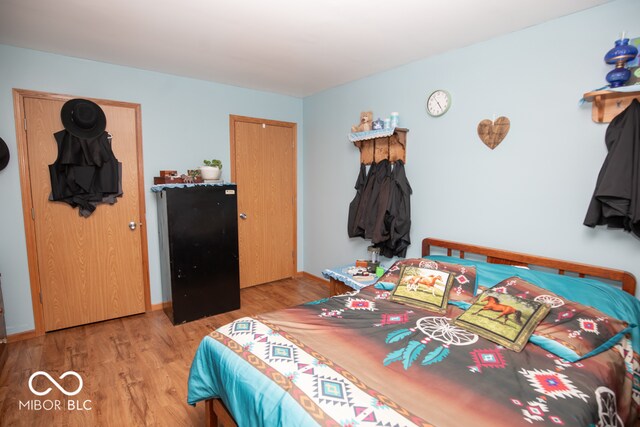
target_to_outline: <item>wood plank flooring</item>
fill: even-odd
[[[177,326],[173,326],[163,311],[159,311],[52,332],[37,338],[8,344],[8,358],[0,376],[0,426],[172,426],[204,426],[204,404],[198,404],[195,408],[187,404],[187,381],[190,364],[201,339],[212,330],[238,318],[291,306],[329,296],[328,283],[308,277],[301,277],[243,289],[241,293],[241,309]],[[31,392],[28,385],[30,376],[37,371],[46,371],[68,391],[78,389],[78,380],[70,376],[60,381],[59,376],[70,369],[80,374],[84,382],[82,390],[75,396],[67,397],[42,375],[33,380],[33,387],[36,391],[53,390],[40,398]],[[44,407],[37,410],[24,405],[36,398]],[[74,408],[86,408],[91,410],[69,410],[69,404]],[[60,401],[60,409],[55,408],[55,400]]]

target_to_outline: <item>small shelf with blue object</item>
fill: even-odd
[[[406,145],[408,128],[397,128],[374,130],[349,134],[349,139],[360,151],[361,163],[368,165],[386,159],[393,163],[398,160],[402,160],[406,164]]]
[[[638,55],[638,46],[640,46],[640,37],[629,39],[623,32],[619,39],[615,41],[614,47],[605,54],[604,61],[608,64],[616,66],[606,74],[607,86],[584,94],[581,102],[592,102],[592,121],[599,123],[610,123],[616,116],[627,108],[635,98],[640,101],[640,59]]]

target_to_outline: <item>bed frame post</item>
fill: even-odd
[[[217,427],[221,425],[224,427],[238,427],[233,417],[220,398],[214,398],[205,400],[205,425],[208,427]]]
[[[430,252],[430,243],[428,239],[423,239],[422,244],[422,257],[431,255]]]
[[[217,415],[214,410],[214,399],[209,399],[205,401],[205,427],[218,427],[218,419]]]

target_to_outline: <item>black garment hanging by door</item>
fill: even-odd
[[[52,191],[50,200],[64,202],[75,208],[79,207],[80,216],[89,217],[95,210],[97,205],[101,203],[113,204],[117,201],[116,197],[122,196],[121,180],[122,172],[122,165],[116,158],[111,148],[110,135],[105,130],[97,137],[90,139],[77,137],[66,130],[62,130],[54,134],[55,139],[58,146],[58,156],[55,162],[49,166]]]

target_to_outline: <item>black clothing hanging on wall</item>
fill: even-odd
[[[349,205],[348,218],[348,237],[362,237],[363,230],[358,229],[356,221],[357,210],[365,187],[367,176],[365,163],[360,164],[360,171],[355,185],[356,195]]]
[[[403,163],[400,159],[394,163],[393,168],[389,161],[385,159],[378,163],[372,163],[367,175],[365,165],[361,164],[355,187],[357,194],[349,205],[348,230],[349,237],[360,237],[371,240],[374,246],[381,249],[381,254],[390,258],[394,256],[404,257],[410,242],[409,234],[411,222],[410,217],[410,196],[412,191],[406,176]]]
[[[385,159],[378,163],[375,178],[371,187],[371,192],[364,209],[366,213],[363,217],[365,234],[364,239],[372,239],[377,221],[376,220],[376,216],[380,210],[379,207],[382,204],[386,205],[388,203],[390,195],[390,191],[389,181],[391,173],[391,163]]]
[[[410,197],[412,190],[407,178],[403,162],[399,160],[395,162],[389,182],[389,199],[385,209],[383,211],[381,203],[377,217],[372,242],[377,247],[381,247],[381,254],[386,257],[390,258],[394,256],[405,257],[407,249],[410,244],[410,229],[411,225],[410,204]]]
[[[376,175],[378,167],[378,163],[372,163],[366,176],[363,189],[356,207],[355,208],[355,214],[353,220],[353,224],[347,226],[352,233],[351,237],[360,237],[365,238],[366,218],[368,214],[366,208],[372,195],[373,189],[376,179]],[[352,203],[356,202],[355,197]],[[361,166],[361,173],[362,171],[362,165]]]
[[[622,228],[640,237],[640,103],[635,98],[626,109],[612,120],[607,129],[605,139],[608,153],[598,177],[595,190],[584,221],[584,225],[591,227],[598,225],[606,225],[611,228]]]

